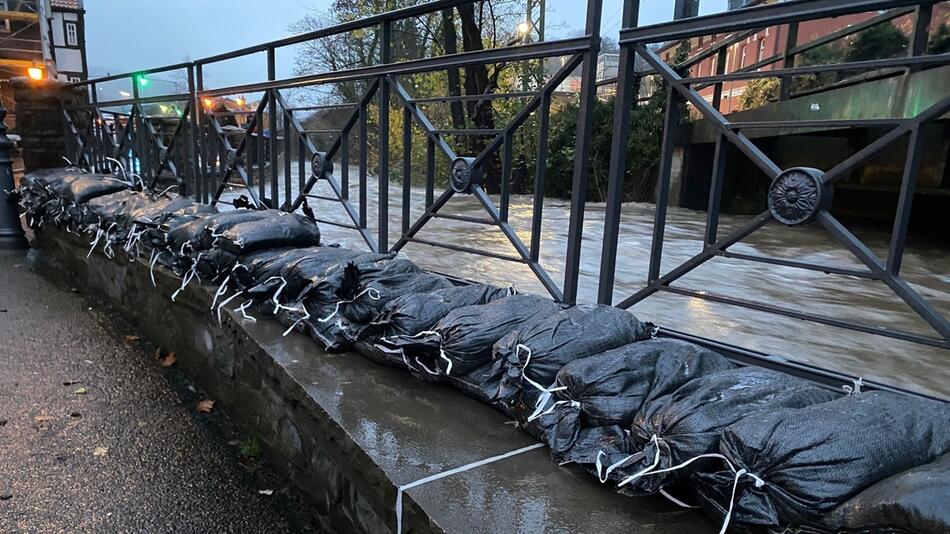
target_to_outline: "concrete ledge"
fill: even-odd
[[[209,394],[229,416],[263,443],[266,458],[296,485],[333,529],[343,532],[390,532],[396,529],[395,506],[398,486],[441,472],[530,445],[534,441],[500,413],[448,387],[421,382],[394,368],[381,365],[351,353],[327,354],[304,335],[280,336],[284,328],[273,320],[244,321],[228,312],[220,326],[209,310],[213,289],[191,284],[173,304],[168,296],[180,285],[173,273],[156,267],[156,288],[151,285],[147,265],[141,260],[129,263],[121,255],[112,261],[97,253],[86,260],[87,240],[48,227],[37,233],[39,271],[111,300],[151,341],[177,352],[179,368]],[[543,448],[407,490],[404,500],[403,532],[553,532],[600,533],[610,531],[663,533],[712,532],[717,528],[698,512],[680,509],[662,499],[631,499],[613,492],[582,471],[554,464]]]

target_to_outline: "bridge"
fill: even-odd
[[[327,234],[370,253],[406,256],[456,283],[493,282],[511,265],[527,271],[534,286],[559,305],[598,304],[641,313],[658,309],[651,301],[679,298],[741,310],[765,324],[799,324],[836,333],[843,342],[858,334],[901,351],[919,351],[942,366],[950,341],[945,281],[945,266],[907,272],[908,243],[916,204],[948,196],[946,120],[950,107],[950,53],[927,50],[935,19],[946,3],[921,0],[797,0],[640,26],[638,1],[624,0],[617,77],[598,77],[597,64],[603,44],[602,0],[587,0],[584,35],[564,39],[524,38],[496,48],[440,43],[441,52],[401,58],[396,33],[400,23],[422,17],[451,17],[474,0],[436,0],[201,59],[46,88],[57,105],[36,112],[63,128],[60,157],[89,173],[118,175],[155,195],[172,189],[199,204],[222,210],[276,210],[308,217]],[[309,350],[273,324],[242,325],[234,314],[223,333],[193,311],[219,299],[211,288],[189,290],[189,312],[164,333],[147,324],[162,320],[139,306],[165,306],[153,295],[131,303],[122,294],[138,287],[102,257],[76,263],[80,246],[50,229],[38,233],[51,259],[45,267],[74,273],[96,290],[113,291],[126,314],[141,314],[149,335],[172,347],[176,338],[210,340],[186,343],[187,350],[208,355],[189,372],[205,381],[214,373],[214,343],[253,347],[277,381],[275,396],[314,396],[315,412],[330,409],[329,390],[309,391],[302,380],[313,373],[336,384],[333,372],[352,377],[364,372],[396,388],[398,380],[363,363],[350,368],[293,367]],[[717,338],[696,322],[722,320],[705,310],[680,329],[661,323],[655,335],[708,347],[737,364],[776,370],[833,389],[862,387],[930,401],[945,398],[946,389],[865,377],[861,355],[848,367],[738,343],[728,333]],[[725,260],[725,276],[777,270],[772,280],[791,287],[804,284],[873,284],[905,310],[901,320],[886,320],[893,304],[863,312],[811,305],[806,291],[798,306],[721,291],[698,273]],[[369,65],[277,78],[276,58],[292,47],[348,35],[366,31],[378,36],[378,57]],[[903,157],[876,186],[894,205],[885,240],[856,228],[839,191],[865,190],[854,173],[896,153]],[[803,62],[808,53],[897,20],[910,26],[908,44],[899,56]],[[648,231],[633,238],[629,199],[630,169],[652,148],[656,153]],[[553,117],[566,106],[576,106],[576,125],[569,134],[569,196],[562,204],[544,195],[564,140],[553,134]],[[212,88],[204,78],[217,65],[248,58],[261,58],[265,67],[249,84]],[[300,441],[320,440],[319,431],[296,420],[294,430],[271,429],[276,456],[309,465]],[[523,63],[524,78],[502,87],[461,90],[459,74],[475,77],[480,67]],[[782,51],[729,70],[730,49],[744,41],[768,34],[783,34]],[[736,112],[724,108],[733,84],[776,79],[775,91],[755,109]],[[474,520],[435,513],[436,497],[425,492],[411,509],[420,528],[465,530]],[[676,240],[682,207],[703,208],[697,246],[683,248]],[[825,244],[818,252],[787,246],[805,231],[820,233],[848,256],[846,261],[828,263]],[[640,111],[655,103],[662,123],[653,147],[637,146]],[[817,21],[859,15],[862,21],[807,40],[799,40],[800,30]],[[304,102],[300,93],[347,84],[359,96],[354,101]],[[743,181],[762,194],[748,216],[724,211]],[[414,485],[393,481],[406,473],[370,451],[371,460],[399,499]],[[607,154],[594,150],[597,111],[607,104],[612,112]],[[445,95],[414,96],[416,78],[432,74],[446,77]],[[148,79],[171,74],[183,81],[173,94],[148,94]],[[22,244],[20,222],[6,211],[0,244]],[[371,514],[347,516],[344,523],[368,529],[394,525]],[[819,154],[808,142],[830,136],[850,142]],[[332,412],[326,424],[341,435],[358,431]],[[434,463],[450,466],[472,464],[471,449]],[[102,99],[102,88],[127,84],[128,97]],[[629,261],[645,267],[645,279],[623,280]],[[153,277],[154,257],[132,268],[142,280]],[[593,222],[589,193],[600,185],[604,191]],[[0,156],[4,191],[13,190],[13,174]],[[214,386],[239,407],[240,387]],[[834,82],[802,90],[800,81],[824,76]],[[171,272],[159,274],[158,286],[173,289],[178,281]],[[774,245],[757,249],[744,244],[767,233]],[[566,98],[562,89],[570,78],[579,80],[578,91]],[[375,413],[385,408],[371,402],[347,407]],[[706,524],[695,516],[677,516],[687,528]],[[591,178],[595,166],[606,168],[606,183]],[[112,289],[95,272],[124,281]],[[648,506],[635,512],[640,520],[655,518]],[[494,419],[464,404],[485,425]],[[551,230],[552,209],[565,228]],[[678,2],[676,12],[692,16],[686,2]],[[399,435],[399,423],[387,418],[386,426]],[[759,337],[782,338],[781,332],[758,332]],[[307,126],[313,116],[330,127]],[[430,421],[450,425],[443,412]],[[569,528],[575,528],[563,514],[553,514]],[[609,513],[601,528],[620,518]],[[551,506],[574,509],[556,498]],[[333,480],[355,475],[333,471]],[[395,511],[401,528],[402,500]],[[402,437],[418,447],[420,437]],[[535,16],[529,1],[529,30]],[[470,114],[453,121],[455,110]],[[372,394],[354,387],[352,395]]]

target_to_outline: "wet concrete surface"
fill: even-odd
[[[188,348],[191,356],[178,362],[182,369],[206,376],[198,381],[219,391],[222,404],[239,406],[240,412],[293,467],[294,482],[312,495],[315,508],[327,507],[333,524],[356,525],[354,531],[383,533],[395,530],[396,487],[534,444],[532,438],[501,413],[448,386],[425,383],[408,376],[403,370],[376,363],[353,353],[327,354],[307,337],[296,333],[283,337],[284,326],[261,316],[257,322],[245,321],[232,311],[225,313],[221,325],[207,313],[215,288],[192,283],[176,300],[175,314],[161,313],[179,282],[170,272],[156,267],[157,288],[148,283],[147,261],[112,261],[98,255],[85,259],[85,245],[62,232],[44,231],[41,263],[74,275],[77,283],[108,293],[123,301],[121,308],[147,322],[166,316],[168,322],[160,329],[143,327],[168,343]],[[558,466],[543,447],[406,490],[403,532],[558,532],[597,533],[618,530],[659,534],[716,531],[718,527],[697,510],[684,510],[661,498],[636,499],[623,496],[598,483],[596,478],[572,466]]]
[[[195,406],[204,396],[187,383],[176,369],[160,367],[152,348],[143,341],[124,337],[136,335],[93,299],[54,286],[33,272],[23,254],[0,251],[0,422],[0,532],[292,532],[318,530],[295,492],[255,457],[253,441],[239,434],[220,411],[199,415]],[[274,490],[272,495],[261,494],[259,490]]]

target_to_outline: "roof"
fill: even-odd
[[[76,10],[82,9],[82,0],[50,0],[50,4],[52,8],[78,9]]]

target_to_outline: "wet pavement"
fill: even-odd
[[[304,532],[317,530],[298,497],[258,459],[257,444],[237,432],[222,413],[198,414],[197,403],[205,399],[173,367],[163,368],[155,357],[154,349],[138,339],[103,307],[82,295],[54,286],[33,272],[23,254],[0,251],[0,424],[0,532]]]

